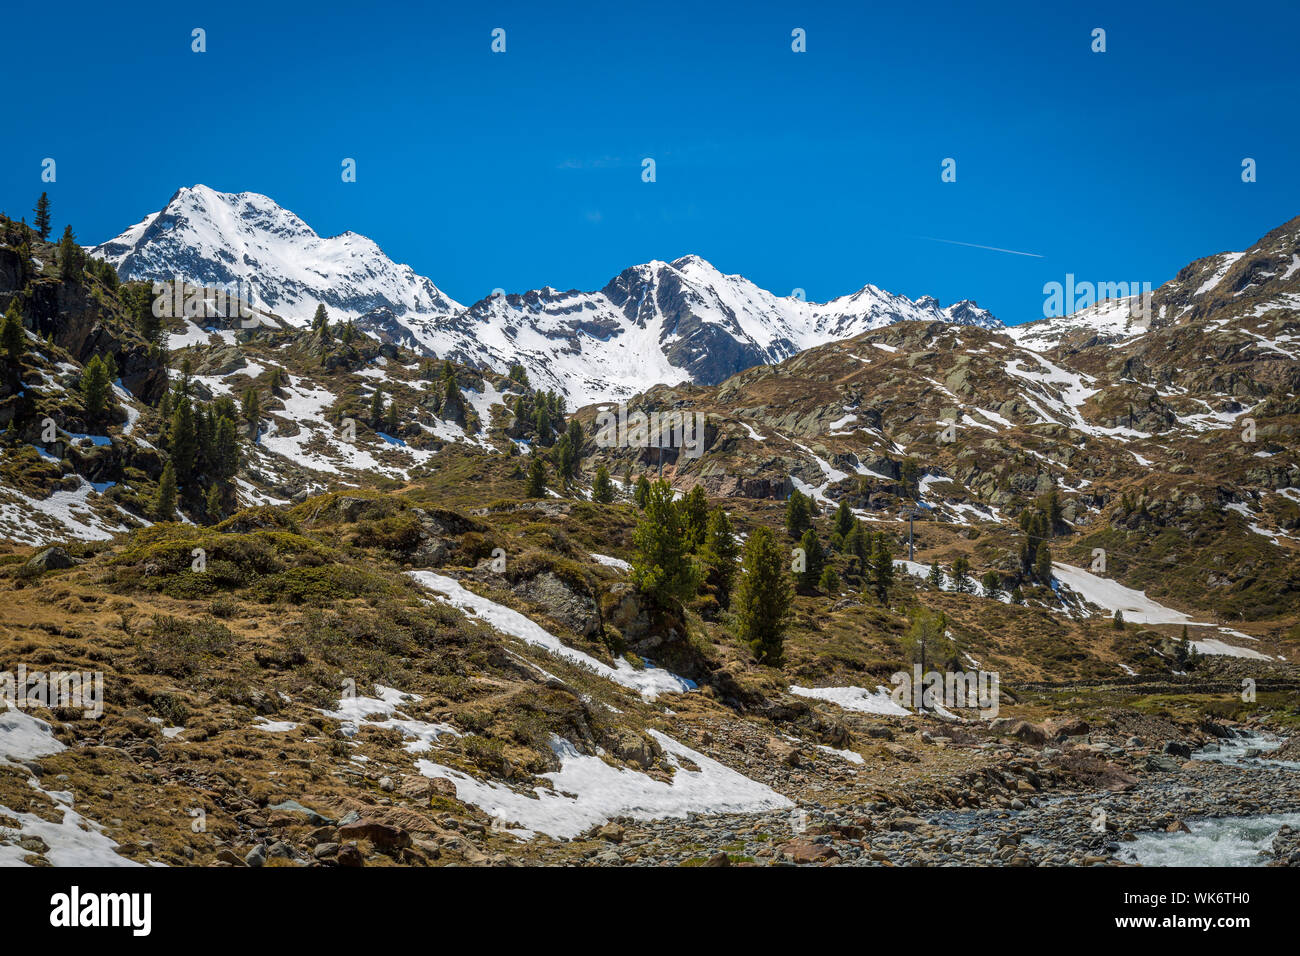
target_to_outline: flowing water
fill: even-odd
[[[1187,822],[1190,833],[1143,833],[1116,855],[1119,859],[1148,866],[1197,867],[1204,866],[1264,866],[1272,859],[1262,853],[1271,846],[1273,839],[1283,824],[1300,827],[1300,813],[1218,818]]]

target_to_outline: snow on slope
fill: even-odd
[[[644,699],[651,700],[661,693],[680,693],[693,689],[694,683],[660,668],[648,667],[637,669],[620,657],[612,667],[582,652],[567,646],[561,640],[521,613],[486,599],[466,589],[454,579],[429,571],[410,571],[410,576],[425,587],[439,595],[439,600],[472,614],[502,633],[508,634],[621,685],[638,691]]]

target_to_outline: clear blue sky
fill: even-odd
[[[973,298],[1009,323],[1042,316],[1042,283],[1062,279],[1165,281],[1192,258],[1245,245],[1300,212],[1299,4],[1287,2],[1027,3],[610,3],[253,4],[12,4],[5,13],[8,105],[0,141],[0,210],[27,217],[42,187],[50,191],[58,230],[69,220],[82,242],[104,241],[158,208],[183,184],[266,193],[325,236],[350,229],[365,234],[464,303],[495,288],[598,288],[628,264],[695,253],[782,295],[799,286],[818,301],[871,283],[914,297]],[[1037,258],[934,242],[922,236],[1037,253]],[[1258,183],[1241,183],[1242,157],[1258,160]],[[189,52],[193,27],[206,28],[208,53]],[[57,159],[58,183],[40,183],[40,162]],[[1090,52],[1092,28],[1107,29],[1107,53]],[[340,181],[342,158],[358,160],[358,182]],[[957,183],[939,182],[944,157],[957,159]],[[506,29],[507,53],[489,52],[494,27]],[[642,158],[657,160],[657,183],[641,182]],[[795,26],[807,30],[807,53],[790,51]]]

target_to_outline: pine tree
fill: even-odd
[[[958,556],[954,561],[952,571],[954,590],[958,593],[971,593],[972,585],[969,577],[970,567],[969,561],[963,556]]]
[[[612,503],[614,499],[614,488],[607,468],[603,463],[598,465],[592,486],[592,500],[605,504]]]
[[[824,567],[818,583],[818,589],[828,594],[833,594],[838,591],[840,586],[838,574],[832,565],[828,564]]]
[[[215,429],[213,458],[214,471],[217,477],[228,480],[237,473],[239,464],[239,452],[237,426],[233,418],[227,414],[222,414],[219,418]]]
[[[182,396],[177,403],[172,417],[169,435],[171,463],[174,467],[174,477],[177,482],[188,482],[192,475],[197,460],[198,448],[197,434],[192,406],[188,397]]]
[[[212,523],[220,521],[223,516],[224,508],[224,496],[219,485],[214,483],[209,488],[205,498],[205,509],[208,520]]]
[[[887,605],[890,591],[893,585],[894,577],[893,559],[888,540],[884,532],[876,535],[871,557],[871,585],[876,598],[882,605]]]
[[[638,477],[634,491],[634,500],[637,507],[644,510],[650,491],[650,482],[644,473]]]
[[[62,277],[65,282],[75,282],[80,280],[82,276],[82,251],[77,244],[70,225],[65,227],[65,229],[59,244],[59,261]]]
[[[3,326],[0,330],[0,342],[3,346],[9,367],[16,371],[19,367],[26,349],[26,336],[24,326],[18,308],[16,295],[10,301],[4,317]]]
[[[382,426],[384,411],[384,403],[382,391],[376,388],[372,396],[369,415],[372,428],[377,429]]]
[[[541,498],[546,497],[546,471],[545,464],[540,455],[534,453],[529,470],[526,491],[526,496],[530,498]]]
[[[758,526],[750,536],[745,545],[739,581],[733,601],[738,638],[753,652],[760,663],[779,667],[783,654],[783,639],[792,598],[790,582],[785,570],[785,556],[772,531],[767,526]]]
[[[174,517],[177,499],[177,486],[175,470],[172,462],[168,461],[165,465],[160,479],[155,504],[155,512],[159,521],[170,521]]]
[[[1023,604],[1024,600],[1023,592],[1019,585],[1015,585],[1010,594],[1010,599],[1012,603],[1018,605]]]
[[[815,590],[825,563],[825,554],[815,532],[810,526],[804,533],[800,540],[799,546],[804,553],[804,570],[797,572],[799,589],[804,592],[810,592]]]
[[[689,550],[695,553],[703,543],[709,519],[709,510],[708,501],[702,485],[696,483],[681,502],[683,524]]]
[[[788,498],[786,512],[786,529],[792,539],[801,539],[803,535],[811,526],[811,504],[808,498],[799,491],[794,489]]]
[[[244,420],[253,430],[255,436],[260,423],[261,413],[260,395],[256,388],[250,387],[245,392],[242,399],[242,412]]]
[[[37,233],[42,241],[48,241],[51,228],[50,202],[46,192],[42,192],[35,207],[34,225]]]
[[[989,570],[981,577],[981,585],[983,589],[985,598],[997,599],[1002,591],[1000,575],[994,570]]]
[[[317,332],[327,328],[329,320],[327,312],[323,304],[318,304],[314,314],[311,326],[312,330]]]
[[[856,519],[846,501],[842,500],[837,509],[834,520],[834,531],[840,535],[842,539],[846,539],[856,524]]]
[[[710,512],[703,541],[699,551],[699,558],[703,571],[705,582],[716,592],[719,603],[725,608],[729,606],[732,586],[736,573],[739,550],[728,515],[723,508],[717,507]]]
[[[111,391],[108,370],[98,355],[93,355],[85,367],[80,382],[88,422],[97,422],[103,417],[109,407]]]
[[[1052,578],[1052,561],[1050,551],[1046,543],[1042,541],[1036,550],[1034,569],[1035,576],[1042,584],[1050,586]]]
[[[681,511],[674,500],[671,487],[663,480],[651,484],[644,512],[632,535],[635,552],[632,563],[631,578],[638,590],[651,598],[663,608],[675,602],[685,602],[696,594],[699,584],[699,575],[688,552]]]
[[[943,573],[937,561],[933,561],[927,579],[928,584],[935,590],[942,590],[943,578]]]
[[[1117,630],[1124,630],[1125,623],[1122,611],[1117,609],[1114,613],[1112,621],[1112,627]]]
[[[919,483],[920,471],[918,463],[915,458],[908,457],[904,459],[900,467],[901,482],[905,495],[915,500],[919,492]]]
[[[946,616],[940,611],[935,611],[918,604],[908,613],[909,625],[900,641],[905,657],[909,663],[919,663],[928,669],[936,665],[941,667],[957,658],[957,647],[947,635],[948,624]]]

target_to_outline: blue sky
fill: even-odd
[[[1289,2],[808,4],[803,2],[374,5],[370,4],[17,4],[6,12],[10,95],[0,154],[0,210],[26,216],[43,187],[53,198],[57,229],[70,220],[81,242],[104,241],[158,208],[183,184],[266,193],[326,236],[350,229],[369,236],[464,303],[502,288],[598,288],[628,264],[695,253],[782,295],[797,287],[819,301],[870,283],[914,297],[973,298],[1009,323],[1041,317],[1045,281],[1164,281],[1195,257],[1244,246],[1300,212],[1300,75],[1295,68],[1300,5]],[[39,181],[44,156],[59,163],[56,184]],[[938,242],[934,238],[1034,253],[1038,258]],[[190,52],[193,27],[206,29],[208,53]],[[341,182],[342,158],[357,159],[357,183]],[[1107,53],[1089,50],[1094,27],[1107,29]],[[1257,160],[1258,182],[1241,182],[1242,158]],[[491,30],[506,29],[506,54],[491,53]],[[939,181],[945,157],[957,160],[957,183]],[[807,53],[791,52],[791,30],[806,30]],[[644,157],[656,159],[657,182],[641,182]]]

